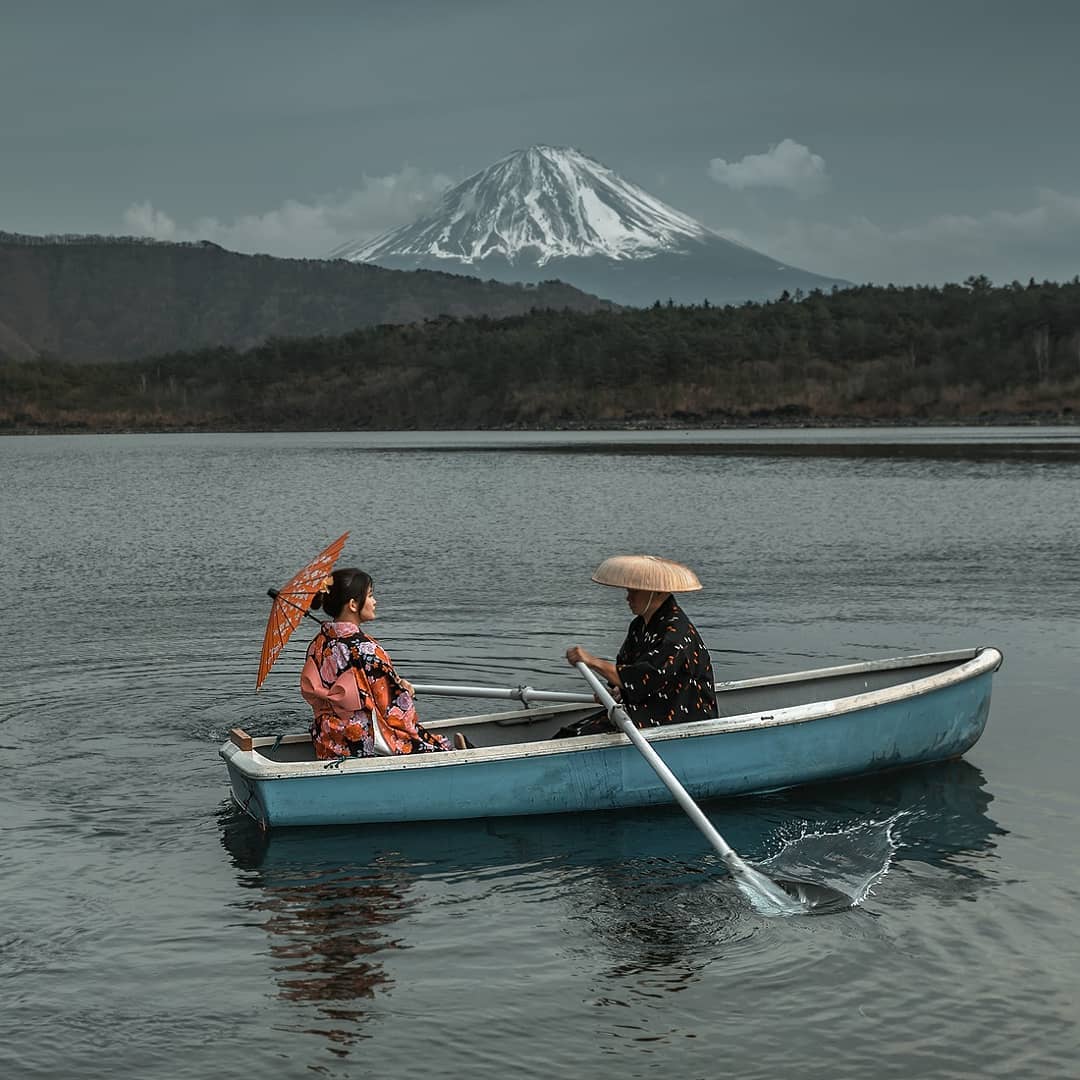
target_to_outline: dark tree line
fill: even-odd
[[[1071,416],[1080,408],[1080,282],[994,286],[982,277],[943,287],[861,287],[726,308],[664,304],[642,310],[584,312],[541,310],[502,319],[445,317],[408,325],[380,325],[333,337],[277,339],[250,350],[219,348],[167,355],[133,363],[71,366],[41,361],[0,366],[0,423],[8,429],[369,429],[684,423],[880,421]]]

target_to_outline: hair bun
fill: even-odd
[[[312,599],[311,608],[317,610],[322,608],[332,620],[336,620],[345,604],[354,598],[362,607],[371,588],[371,577],[357,568],[344,568],[336,570],[323,581],[323,591],[318,592]]]

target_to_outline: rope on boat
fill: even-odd
[[[245,777],[242,777],[244,783],[249,787],[249,791],[245,800],[241,803],[236,797],[234,788],[233,799],[240,808],[241,812],[247,814],[254,819],[261,831],[265,833],[269,828],[266,812],[264,806],[262,816],[257,816],[248,809],[251,802],[258,795],[257,785],[251,780]]]
[[[242,812],[246,813],[248,809],[248,806],[255,794],[256,790],[255,786],[249,782],[249,792],[247,797],[243,803],[240,806]]]

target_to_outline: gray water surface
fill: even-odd
[[[124,436],[0,438],[0,577],[6,602],[0,629],[0,1077],[665,1077],[1076,1077],[1080,968],[1080,685],[1080,454],[1069,430],[903,432]],[[629,620],[621,593],[589,584],[591,569],[610,553],[648,550],[689,562],[707,586],[684,603],[711,648],[719,680],[890,655],[991,644],[1004,649],[987,733],[963,761],[893,776],[709,805],[710,818],[739,852],[762,865],[811,868],[848,887],[874,877],[867,900],[854,911],[804,920],[755,915],[693,826],[676,809],[570,818],[260,832],[233,811],[217,747],[237,723],[260,734],[302,730],[308,721],[296,684],[308,631],[297,633],[257,696],[252,690],[268,603],[265,593],[347,528],[346,562],[373,573],[380,603],[374,631],[410,680],[583,689],[561,652],[575,641],[611,656]],[[453,702],[421,701],[427,717],[453,715]]]

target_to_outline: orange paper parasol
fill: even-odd
[[[260,687],[293,632],[307,613],[315,594],[321,591],[349,535],[348,531],[327,547],[275,593],[264,637],[256,686],[256,690]]]

